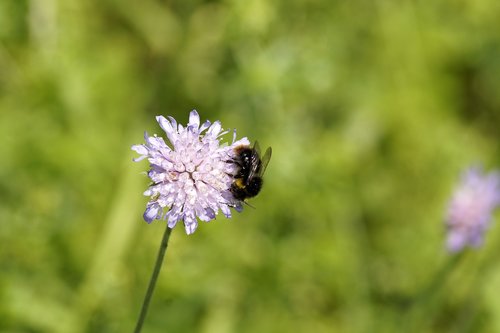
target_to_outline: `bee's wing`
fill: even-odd
[[[249,172],[249,174],[247,178],[247,182],[248,182],[258,173],[259,165],[261,165],[260,158],[260,148],[258,143],[257,140],[254,144],[251,157],[251,168]]]
[[[259,173],[262,176],[270,160],[272,153],[272,148],[270,147],[269,146],[266,150],[266,151],[261,160],[261,167]]]
[[[268,164],[271,157],[272,151],[271,146],[267,149],[262,159],[260,157],[260,147],[258,141],[255,141],[253,148],[251,159],[251,169],[248,176],[247,180],[250,180],[256,175],[262,176]]]
[[[255,153],[256,152],[259,157],[260,155],[260,146],[258,141],[255,141],[253,146],[252,148],[254,151],[254,155]]]

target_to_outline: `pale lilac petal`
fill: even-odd
[[[189,117],[189,121],[188,125],[193,128],[197,128],[195,129],[198,130],[200,123],[200,119],[199,115],[196,110],[192,110],[190,113]]]
[[[465,234],[463,233],[453,231],[448,233],[447,240],[447,249],[451,252],[457,252],[461,250],[465,246],[466,242]]]
[[[146,142],[150,147],[155,149],[157,150],[163,148],[168,148],[161,137],[153,136],[149,136],[146,140]]]
[[[242,212],[243,210],[243,205],[239,202],[232,207],[238,212]]]
[[[131,159],[135,162],[138,162],[148,157],[146,156],[148,155],[144,155],[136,158]]]
[[[149,223],[151,223],[153,220],[157,219],[160,212],[160,206],[154,203],[152,204],[147,206],[146,211],[145,211],[143,216],[145,221]]]
[[[169,116],[167,118],[169,119],[171,124],[174,129],[177,129],[177,122],[173,117]]]
[[[167,219],[168,226],[171,228],[174,228],[178,221],[182,219],[180,212],[173,208],[166,213],[164,218]]]
[[[210,127],[211,123],[211,122],[207,120],[207,121],[204,122],[201,126],[199,130],[199,132],[200,134],[204,132],[204,131]]]
[[[248,138],[244,137],[243,138],[234,142],[233,142],[232,146],[235,147],[242,145],[250,145],[250,140],[249,142]]]
[[[145,145],[140,144],[142,145],[134,145],[130,148],[139,154],[143,155],[147,155],[148,154],[148,150]]]
[[[189,235],[193,233],[197,229],[198,225],[198,224],[195,217],[193,216],[192,212],[189,212],[189,213],[185,215],[184,220],[185,229],[187,234]]]
[[[175,148],[175,145],[177,141],[178,133],[176,127],[175,129],[175,124],[173,121],[172,123],[164,117],[162,116],[157,116],[156,119],[160,126],[165,132],[166,133],[169,140]]]
[[[168,226],[169,228],[173,229],[179,220],[174,218],[170,218],[167,220]]]
[[[483,230],[479,231],[478,229],[478,232],[472,233],[471,234],[469,237],[469,245],[476,248],[481,246],[483,242]]]
[[[233,145],[236,140],[236,129],[233,130],[233,134],[232,143],[233,143]]]
[[[214,137],[217,137],[221,131],[222,129],[221,123],[219,121],[215,121],[209,128],[207,132],[210,135]]]
[[[176,128],[172,126],[171,122],[168,120],[163,116],[157,116],[156,119],[162,129],[168,134],[168,133],[172,133],[177,130],[176,129]]]
[[[185,223],[185,229],[187,234],[190,235],[193,233],[194,233],[198,226],[198,224],[197,222],[194,222],[190,223]]]
[[[220,210],[221,208],[222,213],[224,214],[226,218],[230,218],[231,217],[231,213],[230,208],[226,205],[221,205]]]
[[[201,206],[196,207],[195,211],[198,218],[202,221],[208,222],[216,218],[216,214],[214,210],[209,207],[207,207],[205,208],[200,205]]]

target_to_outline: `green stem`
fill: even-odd
[[[172,230],[167,224],[158,253],[156,261],[153,272],[151,276],[147,291],[144,299],[139,317],[135,328],[134,333],[140,333],[148,310],[149,304],[153,294],[158,276],[162,266],[163,261],[168,245],[169,238]]]
[[[412,322],[412,327],[416,328],[416,332],[426,331],[425,325],[428,325],[433,315],[438,312],[439,308],[442,304],[442,298],[446,288],[450,275],[454,272],[456,268],[466,255],[467,251],[466,249],[457,254],[450,255],[448,261],[437,271],[432,279],[424,289],[420,293],[413,302],[409,315]]]

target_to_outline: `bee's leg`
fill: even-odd
[[[237,166],[242,167],[241,163],[237,160],[232,158],[230,159],[224,161],[224,162],[232,164],[236,164]]]

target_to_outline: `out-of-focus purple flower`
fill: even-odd
[[[230,190],[234,175],[237,171],[234,163],[227,162],[234,158],[234,148],[240,145],[250,145],[246,137],[236,141],[235,131],[231,145],[221,144],[221,136],[229,132],[223,130],[219,120],[212,123],[208,121],[200,125],[200,117],[194,109],[190,114],[188,123],[186,127],[179,124],[171,117],[156,116],[156,120],[166,133],[169,145],[161,137],[145,135],[145,144],[131,146],[133,150],[142,155],[133,161],[139,161],[147,157],[151,167],[148,174],[153,184],[143,193],[150,198],[143,216],[145,221],[149,223],[156,219],[166,219],[171,229],[182,219],[187,234],[192,234],[198,226],[197,218],[207,222],[215,218],[220,210],[227,218],[231,217],[231,206],[240,212],[242,208],[241,201],[234,200]],[[166,207],[168,212],[163,213]]]
[[[484,175],[480,169],[476,168],[470,168],[464,172],[460,183],[454,192],[448,210],[446,220],[446,225],[448,230],[447,241],[447,247],[450,252],[457,252],[461,250],[466,246],[477,247],[481,245],[483,241],[483,235],[489,226],[493,211],[500,203],[500,175],[497,171]]]

